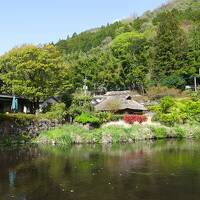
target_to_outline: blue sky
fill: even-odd
[[[167,1],[165,0],[0,0],[1,9],[0,14],[0,54],[4,53],[15,46],[27,43],[38,44],[58,41],[59,39],[63,39],[74,32],[78,33],[85,30],[103,25],[104,24],[113,22],[113,21],[127,17],[134,13],[141,15],[144,11],[153,9]]]

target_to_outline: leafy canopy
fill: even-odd
[[[3,83],[2,89],[1,87],[2,92],[19,95],[23,95],[32,99],[43,99],[53,95],[57,95],[62,93],[65,89],[69,87],[68,78],[68,68],[65,64],[63,58],[60,54],[58,50],[52,45],[46,45],[42,47],[39,47],[31,45],[26,45],[14,49],[9,52],[1,57],[0,58],[0,72],[1,70],[0,78]]]

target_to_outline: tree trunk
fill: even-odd
[[[31,107],[31,113],[34,114],[37,112],[35,111],[39,109],[39,99],[37,98],[38,99],[34,98],[33,99]]]

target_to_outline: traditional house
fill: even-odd
[[[134,100],[134,96],[139,96],[138,94],[132,95],[131,96],[130,91],[111,91],[113,92],[108,92],[104,95],[100,96],[95,96],[92,102],[96,111],[106,111],[113,112],[117,114],[142,114],[147,110],[144,106],[143,104],[139,103]]]
[[[1,93],[0,98],[0,113],[11,112],[11,108],[13,97],[14,96],[8,95],[2,95]],[[28,112],[30,112],[31,102],[27,99],[23,97],[17,97],[16,95],[16,97],[18,101],[18,112],[30,113]]]

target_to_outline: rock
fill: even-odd
[[[74,143],[79,144],[83,143],[82,142],[82,139],[80,135],[77,135],[74,140]]]
[[[20,124],[15,122],[15,120],[11,121],[10,120],[8,121],[6,120],[1,123],[0,130],[0,135],[6,135],[10,134],[15,135],[20,135],[23,133],[25,133],[30,136],[33,137],[37,136],[42,131],[44,131],[60,125],[58,120],[52,120],[54,121],[46,120],[32,121],[32,122],[24,124]]]
[[[106,134],[102,136],[102,142],[103,144],[107,144],[112,143],[112,136],[108,135],[106,135]]]

